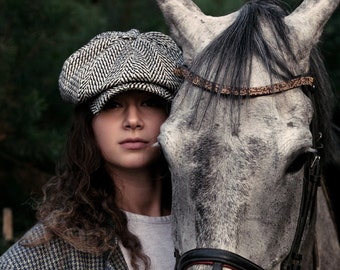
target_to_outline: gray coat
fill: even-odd
[[[82,270],[86,269],[97,270],[128,270],[127,265],[119,248],[118,247],[117,252],[113,252],[100,256],[79,251],[59,238],[55,238],[47,243],[33,247],[27,247],[22,245],[24,240],[20,240],[7,250],[0,258],[0,270],[28,270],[63,269]],[[34,236],[41,236],[44,230],[43,225],[37,224],[28,232]]]

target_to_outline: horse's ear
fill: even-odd
[[[294,35],[295,35],[293,39],[299,44],[299,51],[306,51],[309,55],[308,49],[310,50],[318,41],[323,31],[323,29],[326,23],[339,4],[340,0],[304,0],[292,13],[285,18],[285,22],[291,30]]]
[[[199,8],[197,5],[190,0],[156,0],[162,12],[166,22],[169,27],[171,35],[182,49],[184,54],[185,61],[189,64],[194,56],[202,50],[212,40],[232,23],[236,16],[236,12],[222,17],[214,17],[205,15]]]

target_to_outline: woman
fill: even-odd
[[[174,269],[173,244],[171,239],[170,220],[171,186],[166,163],[157,144],[157,138],[161,124],[166,120],[169,110],[169,102],[182,81],[174,73],[175,66],[183,64],[181,51],[169,37],[158,32],[140,33],[136,29],[125,32],[106,32],[97,36],[73,54],[65,61],[59,80],[59,86],[62,99],[76,104],[73,123],[67,143],[64,162],[58,167],[57,174],[44,188],[44,196],[38,208],[38,223],[0,258],[0,269]]]

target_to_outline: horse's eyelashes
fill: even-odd
[[[304,165],[306,162],[308,158],[309,152],[305,152],[300,154],[296,157],[294,159],[289,165],[286,171],[288,173],[295,173],[301,170]]]

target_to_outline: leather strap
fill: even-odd
[[[209,248],[198,248],[186,252],[181,256],[177,262],[176,266],[176,270],[184,270],[191,266],[196,265],[211,265],[213,270],[222,270],[224,266],[231,269],[240,270],[263,270],[263,268],[244,258],[236,254],[225,250]]]
[[[189,70],[183,67],[178,67],[175,71],[176,75],[184,77],[188,81],[194,85],[204,90],[211,91],[225,95],[244,96],[260,96],[278,93],[296,88],[304,85],[313,86],[314,78],[310,76],[299,76],[288,81],[284,82],[275,83],[271,85],[263,86],[259,87],[243,88],[235,88],[230,86],[220,85],[221,84],[211,82],[193,73]]]
[[[296,230],[292,246],[290,252],[281,265],[281,270],[300,270],[301,268],[302,257],[301,252],[301,245],[302,239],[306,230],[306,225],[307,221],[311,221],[314,215],[315,205],[317,197],[317,190],[321,183],[321,171],[320,160],[321,158],[317,151],[323,148],[322,139],[322,134],[318,132],[318,128],[317,115],[314,115],[311,125],[311,130],[313,137],[313,146],[316,151],[317,152],[311,153],[305,166],[305,173],[303,181],[303,188],[301,201],[300,206],[300,211]],[[314,105],[315,103],[314,98],[313,91],[308,91],[308,95],[311,100]]]

